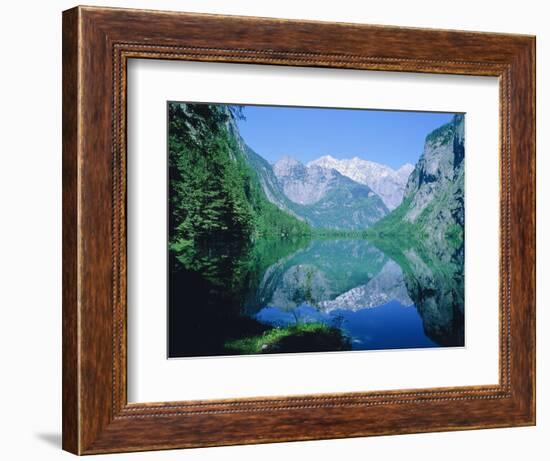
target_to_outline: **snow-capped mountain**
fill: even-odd
[[[359,183],[369,186],[375,193],[379,195],[388,209],[393,210],[402,202],[407,181],[411,173],[415,169],[413,165],[408,163],[395,170],[385,165],[355,157],[351,159],[337,159],[329,155],[325,155],[308,163],[307,166],[318,166],[328,169],[333,169]]]
[[[336,310],[344,309],[353,311],[380,306],[394,300],[405,306],[410,306],[415,303],[410,299],[404,279],[401,267],[392,260],[388,260],[378,274],[367,282],[366,284],[355,287],[345,292],[330,300],[324,300],[318,303],[321,310],[327,313]]]
[[[334,187],[343,179],[341,174],[335,170],[321,167],[316,165],[308,166],[289,156],[284,156],[273,164],[273,170],[283,188],[285,195],[294,202],[303,205],[309,205],[317,202],[324,197],[326,193],[329,189]]]
[[[285,156],[272,165],[272,170],[284,194],[293,203],[288,207],[297,216],[304,218],[314,227],[333,229],[361,230],[370,226],[387,214],[388,210],[383,201],[369,186],[357,182],[333,169],[315,165],[307,166],[292,157]]]

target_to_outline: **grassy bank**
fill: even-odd
[[[299,323],[299,324],[286,327],[278,327],[267,330],[261,335],[229,341],[225,345],[226,348],[237,354],[258,354],[288,352],[309,352],[336,351],[351,350],[351,344],[348,338],[339,329],[328,326],[322,323]]]

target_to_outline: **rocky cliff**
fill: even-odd
[[[344,230],[362,230],[369,227],[387,214],[388,210],[379,196],[367,186],[356,182],[334,170],[325,168],[315,165],[307,166],[290,157],[284,157],[273,165],[273,171],[279,182],[285,194],[293,203],[290,207],[297,216],[301,216],[314,227],[318,228]]]
[[[308,163],[308,166],[316,165],[328,169],[333,169],[359,183],[366,185],[379,195],[389,210],[393,210],[402,202],[406,184],[410,174],[415,167],[409,163],[402,165],[397,171],[385,165],[355,157],[351,159],[337,159],[329,155],[326,155]]]
[[[455,251],[462,251],[464,243],[464,114],[454,115],[452,121],[435,130],[427,136],[423,152],[408,180],[405,190],[403,203],[377,224],[375,231],[382,235],[399,234],[408,234],[440,249],[440,256],[449,255]]]

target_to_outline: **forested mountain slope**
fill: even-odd
[[[170,248],[176,250],[194,242],[209,240],[247,240],[263,235],[284,235],[309,233],[309,225],[279,208],[266,197],[256,170],[250,166],[244,146],[235,135],[235,118],[239,116],[238,110],[218,105],[169,103],[169,232]]]

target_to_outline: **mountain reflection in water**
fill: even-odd
[[[335,239],[262,239],[245,248],[226,245],[209,245],[203,250],[182,254],[170,261],[169,353],[174,357],[273,352],[308,352],[338,350],[368,350],[454,346],[464,346],[464,289],[462,267],[463,253],[434,255],[420,248],[379,248],[369,241],[359,238]]]

